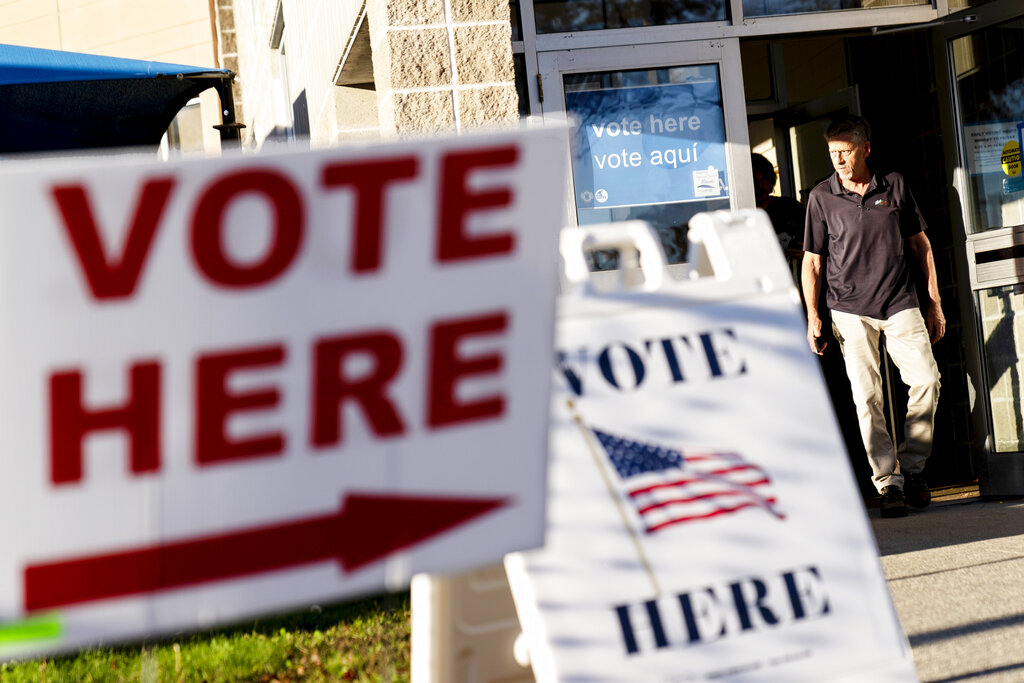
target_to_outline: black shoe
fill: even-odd
[[[931,493],[922,473],[904,475],[904,486],[903,490],[906,502],[910,506],[916,508],[925,508],[931,503]]]
[[[887,486],[881,490],[881,500],[880,509],[881,517],[886,518],[894,518],[907,516],[907,511],[903,491],[895,486]]]

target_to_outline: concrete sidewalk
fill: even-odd
[[[869,512],[892,596],[912,649],[919,677],[923,683],[983,682],[1024,682],[1024,500],[991,501],[978,498],[976,487],[937,492],[932,506],[901,519],[880,519],[876,509]]]

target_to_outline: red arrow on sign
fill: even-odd
[[[434,498],[355,494],[347,496],[338,513],[106,554],[65,559],[28,566],[25,570],[25,610],[31,611],[163,590],[286,568],[334,558],[348,571],[355,570],[508,503],[502,499]]]

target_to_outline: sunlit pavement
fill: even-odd
[[[894,604],[911,645],[918,674],[923,683],[984,682],[1024,682],[1024,499],[982,500],[973,487],[937,491],[931,507],[920,511],[911,509],[908,518],[880,519],[877,510],[869,511]]]

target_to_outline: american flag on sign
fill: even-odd
[[[595,429],[593,432],[606,452],[625,493],[637,511],[648,533],[653,533],[671,525],[711,518],[749,508],[759,508],[780,519],[784,518],[770,489],[771,479],[762,468],[743,459],[739,454],[717,452],[686,455],[679,451],[617,437]]]

